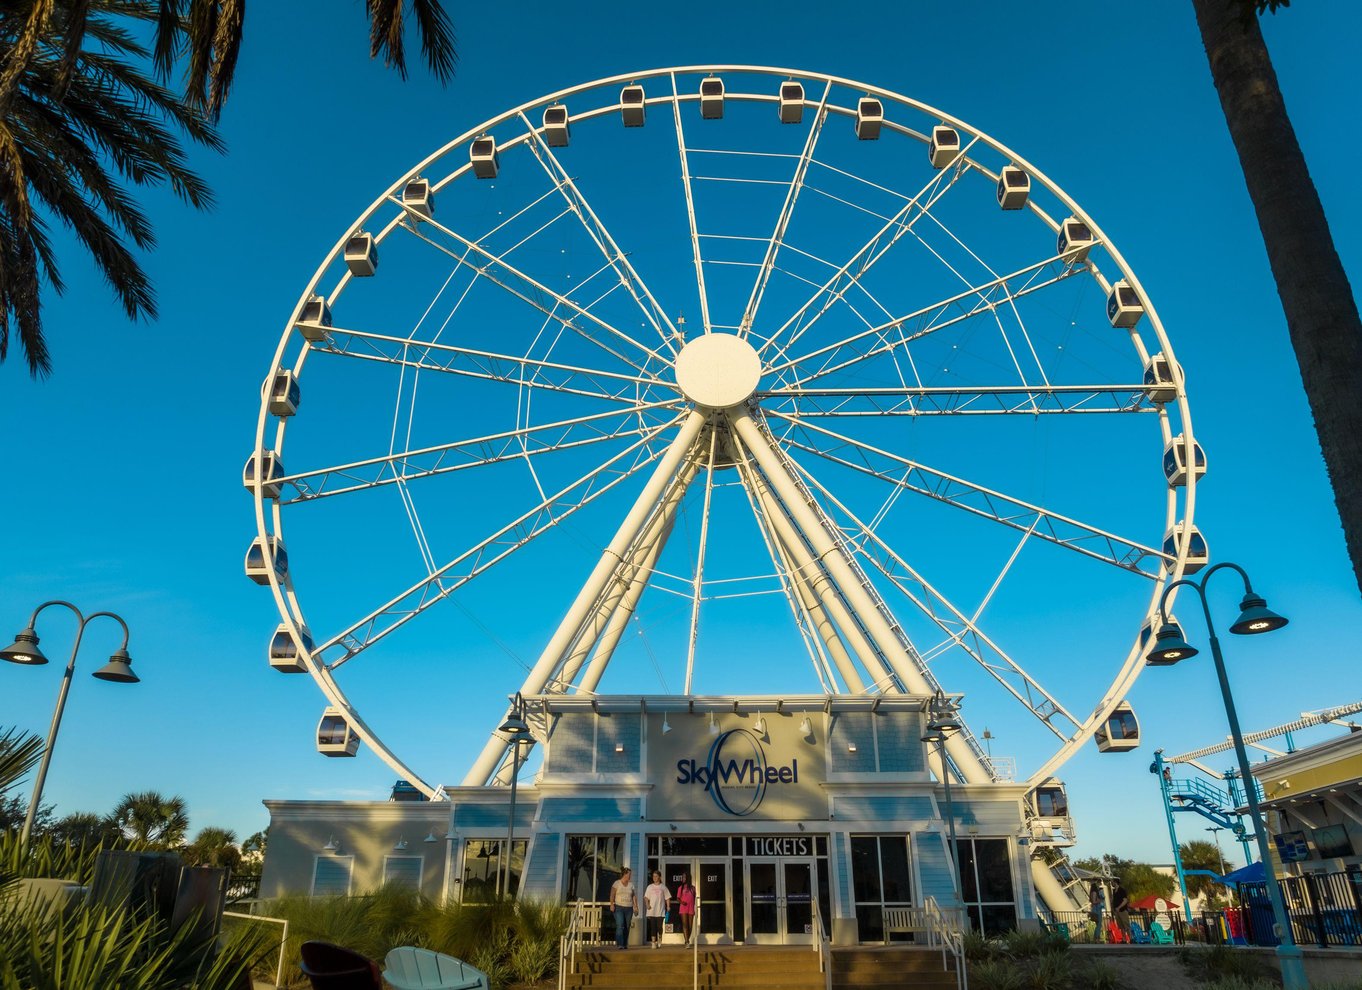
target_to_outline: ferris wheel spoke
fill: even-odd
[[[540,133],[522,112],[519,116],[529,130],[529,148],[603,257],[666,348],[674,355],[677,350],[675,342],[681,335],[590,204],[575,181],[567,172]]]
[[[655,390],[660,386],[666,393],[677,394],[674,384],[646,376],[632,375],[468,348],[443,343],[418,341],[400,337],[344,328],[330,328],[328,340],[311,344],[311,350],[343,357],[379,361],[414,369],[435,371],[468,377],[628,404],[656,401]]]
[[[950,601],[806,469],[800,466],[800,470],[810,485],[849,522],[856,535],[852,541],[858,554],[886,579],[926,617],[944,633],[950,644],[961,648],[1060,739],[1065,739],[1082,725],[1048,690],[1024,670],[990,637],[977,624],[977,615],[969,617]],[[1066,731],[1053,723],[1057,716],[1072,726]]]
[[[1042,290],[1088,270],[1085,265],[1066,262],[1062,256],[1057,255],[980,284],[902,316],[773,366],[769,371],[778,375],[795,368],[796,376],[787,387],[800,387],[880,355],[904,349],[913,341],[984,314],[993,314],[1000,306],[1011,306],[1016,299]],[[817,369],[803,371],[815,363],[819,361]]]
[[[1154,580],[1161,578],[1160,568],[1173,564],[1173,559],[1159,550],[1074,519],[934,469],[784,413],[768,409],[766,415],[789,423],[796,428],[782,437],[783,443],[902,489],[940,501],[1016,530],[1031,529],[1035,537]],[[825,446],[797,438],[797,434],[814,434]]]
[[[827,82],[802,152],[797,162],[786,196],[767,247],[740,324],[739,336],[746,337],[753,327],[769,280],[776,267],[776,259],[783,245],[784,238],[799,195],[804,186],[805,178],[827,116],[826,106],[831,90],[831,82]]]
[[[676,409],[673,403],[653,403],[626,409],[613,409],[605,412],[413,450],[404,450],[387,455],[280,477],[274,482],[281,486],[291,486],[299,493],[294,498],[279,498],[281,506],[395,484],[404,484],[423,478],[565,450],[647,434],[658,425],[641,421],[644,413]]]
[[[329,670],[334,670],[512,554],[551,527],[568,518],[627,479],[663,454],[650,446],[664,431],[681,424],[684,414],[650,431],[638,440],[430,574],[354,624],[319,645],[313,655]]]
[[[669,360],[573,300],[547,287],[505,260],[505,255],[494,253],[480,243],[468,239],[433,219],[426,219],[420,226],[430,228],[446,236],[463,250],[457,251],[440,243],[412,225],[404,228],[460,265],[465,266],[582,338],[610,354],[642,375],[653,378],[670,364]],[[635,352],[642,352],[642,357],[634,356]],[[576,317],[564,316],[564,312]]]
[[[970,167],[962,157],[963,167],[940,171],[927,183],[889,220],[845,262],[779,327],[767,339],[760,350],[763,355],[773,345],[782,356],[806,333],[904,236],[910,232],[917,223],[957,182]],[[822,305],[807,322],[803,319],[821,298]],[[792,329],[788,340],[776,343]]]
[[[856,388],[817,388],[787,387],[757,393],[758,399],[787,400],[794,404],[794,414],[807,418],[904,416],[1084,413],[1157,413],[1159,409],[1149,401],[1144,384],[1113,385]]]
[[[687,211],[699,302],[701,311],[703,333],[710,334],[712,327],[701,250],[701,240],[698,230],[692,187],[691,175],[688,167],[687,150],[680,110],[681,103],[675,73],[671,73],[673,95],[672,102],[682,181]]]

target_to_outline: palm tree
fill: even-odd
[[[184,843],[189,824],[186,801],[178,796],[167,797],[155,791],[126,794],[112,812],[111,818],[126,840],[161,848],[177,848]]]
[[[144,250],[154,244],[152,228],[114,174],[136,185],[167,185],[197,209],[211,204],[209,189],[187,168],[177,133],[219,151],[223,148],[210,124],[219,117],[232,83],[243,37],[245,0],[6,0],[0,7],[0,362],[5,361],[12,327],[34,378],[52,370],[41,319],[42,282],[61,293],[62,282],[48,232],[53,219],[70,229],[94,258],[130,319],[157,315],[152,287],[123,238]],[[370,26],[370,52],[406,78],[405,32],[408,12],[415,23],[426,63],[442,84],[452,76],[457,58],[453,28],[439,0],[365,0]],[[184,93],[178,95],[163,86],[178,67],[184,70]]]
[[[1213,842],[1205,840],[1192,840],[1180,845],[1179,854],[1184,870],[1205,870],[1219,874],[1222,867],[1222,858],[1219,850]],[[1186,886],[1189,896],[1207,895],[1209,900],[1223,893],[1224,888],[1209,877],[1202,875],[1185,877]]]
[[[193,840],[184,850],[184,859],[188,865],[195,866],[226,867],[235,871],[242,861],[242,850],[237,844],[235,833],[231,830],[210,826],[200,830]]]
[[[156,315],[156,305],[150,282],[127,243],[144,250],[154,244],[153,228],[121,181],[138,186],[168,186],[197,209],[212,203],[208,187],[188,168],[179,136],[220,151],[220,141],[202,113],[150,78],[150,52],[138,39],[138,22],[151,20],[155,0],[29,0],[0,7],[0,361],[7,355],[10,330],[15,330],[33,376],[49,372],[50,359],[43,335],[40,294],[44,281],[60,294],[63,284],[50,234],[54,221],[70,230],[94,260],[130,318]],[[84,9],[84,19],[72,26],[76,9]]]
[[[1290,121],[1256,14],[1288,4],[1290,0],[1192,0],[1214,81],[1256,213],[1306,391],[1358,585],[1362,591],[1362,405],[1358,391],[1362,378],[1362,320],[1347,276],[1336,251],[1330,229]]]

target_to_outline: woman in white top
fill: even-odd
[[[658,871],[652,871],[652,881],[645,890],[644,896],[649,940],[653,948],[658,948],[661,942],[663,927],[663,920],[672,894],[662,881],[662,874]]]
[[[618,948],[623,949],[627,948],[629,931],[633,915],[638,905],[637,893],[632,881],[630,868],[625,867],[619,879],[613,883],[610,889],[610,908],[613,912],[616,925],[616,943]]]

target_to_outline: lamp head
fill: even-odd
[[[125,649],[119,649],[110,658],[107,664],[99,670],[94,672],[92,676],[103,680],[124,683],[137,683],[141,679],[130,669],[131,658]]]
[[[930,733],[937,734],[944,736],[961,729],[961,723],[952,713],[934,714],[927,724],[927,728]]]
[[[41,665],[50,662],[38,646],[39,640],[33,627],[29,626],[19,633],[14,644],[0,652],[0,657],[8,661],[24,665]]]
[[[1289,620],[1267,608],[1265,599],[1249,591],[1241,601],[1241,615],[1230,628],[1231,633],[1245,635],[1254,635],[1276,630],[1288,624]]]
[[[1173,623],[1167,623],[1160,628],[1156,643],[1146,656],[1146,664],[1151,666],[1172,665],[1196,655],[1198,650],[1186,643],[1180,627]]]
[[[499,728],[500,732],[511,736],[516,739],[523,735],[528,734],[530,730],[523,716],[523,702],[518,694],[506,719]]]

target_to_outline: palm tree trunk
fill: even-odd
[[[1256,16],[1242,16],[1243,0],[1192,0],[1214,81],[1256,213],[1306,391],[1358,585],[1362,591],[1362,324],[1349,282],[1337,253],[1325,215],[1293,129]]]

